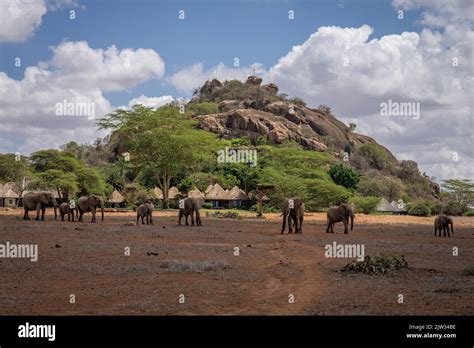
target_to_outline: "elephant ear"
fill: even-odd
[[[343,212],[346,216],[348,212],[348,208],[346,204],[342,203],[343,204],[340,204],[339,208],[341,212]]]
[[[46,193],[45,192],[41,192],[40,194],[39,192],[39,197],[40,201],[44,204],[49,204],[49,201]]]
[[[89,203],[91,206],[95,206],[97,203],[96,204],[97,200],[96,196],[92,195],[93,196],[89,196],[88,199]]]

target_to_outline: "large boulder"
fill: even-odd
[[[245,84],[250,85],[256,86],[260,86],[261,82],[262,82],[262,78],[261,78],[254,76],[249,76],[246,81]]]

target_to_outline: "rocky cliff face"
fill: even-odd
[[[278,88],[275,84],[261,85],[262,79],[251,75],[245,83],[236,80],[221,82],[217,80],[207,81],[189,103],[210,102],[217,103],[219,112],[211,114],[194,116],[198,123],[198,128],[215,133],[226,139],[248,136],[254,142],[260,137],[264,137],[268,143],[277,145],[290,141],[300,144],[304,149],[317,151],[328,152],[336,158],[341,158],[345,152],[351,152],[350,163],[363,173],[373,175],[374,171],[386,176],[397,176],[400,164],[392,153],[386,148],[378,144],[374,139],[354,132],[346,125],[332,116],[329,108],[325,107],[314,109],[307,107],[303,101],[297,98],[289,99],[283,95],[278,95]],[[385,154],[386,162],[385,168],[363,168],[367,163],[359,154],[353,152],[363,144],[371,144],[379,151]],[[418,174],[419,180],[426,183],[432,196],[439,197],[439,186],[424,176]]]
[[[277,97],[278,88],[275,84],[261,85],[262,79],[252,76],[240,87],[244,90],[253,89],[254,94],[240,93],[245,97],[228,100],[221,100],[227,93],[223,90],[227,87],[218,80],[207,81],[200,90],[201,99],[195,98],[191,102],[202,101],[202,95],[205,101],[214,101],[218,103],[220,113],[196,116],[200,128],[217,134],[227,139],[238,137],[247,136],[253,141],[260,136],[264,137],[272,144],[281,144],[287,141],[293,141],[299,143],[304,149],[320,151],[334,151],[339,155],[348,147],[353,147],[366,142],[377,143],[372,138],[353,133],[349,127],[324,110],[314,109],[309,108],[300,103],[296,104],[289,100]],[[386,149],[382,147],[391,160],[396,160],[394,156]],[[224,91],[220,95],[219,91]]]

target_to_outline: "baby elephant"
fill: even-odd
[[[287,233],[292,233],[294,225],[296,235],[297,234],[302,232],[302,228],[304,216],[305,207],[304,203],[302,199],[298,197],[295,198],[287,199],[284,202],[282,209],[282,214],[283,218],[282,225],[281,234],[283,234],[285,230],[286,226],[286,221],[288,221],[288,226],[289,232]]]
[[[434,235],[437,236],[437,232],[439,229],[439,235],[441,238],[441,232],[443,229],[443,236],[446,237],[446,233],[449,238],[450,236],[450,228],[448,227],[451,227],[451,232],[454,233],[453,228],[453,220],[449,216],[443,215],[439,215],[434,221]]]
[[[137,219],[136,224],[139,225],[139,218],[141,217],[142,222],[142,226],[144,223],[144,219],[146,216],[146,222],[147,226],[149,224],[153,225],[152,213],[154,209],[154,205],[151,203],[144,203],[137,207],[136,211],[137,213]]]
[[[70,207],[72,206],[68,203],[63,203],[59,205],[59,210],[61,217],[61,221],[65,221],[65,220],[64,216],[67,215],[68,219],[67,221],[71,221],[74,222],[74,213],[75,209]]]
[[[185,223],[188,227],[188,216],[191,215],[191,226],[195,226],[194,213],[196,216],[196,225],[201,227],[201,221],[200,214],[199,210],[202,204],[202,200],[195,198],[189,197],[179,201],[180,211],[179,209],[178,225],[181,225],[181,220],[184,214],[185,218]]]

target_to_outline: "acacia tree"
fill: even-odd
[[[155,109],[137,105],[130,110],[119,109],[96,122],[100,129],[110,129],[124,136],[126,149],[130,152],[131,161],[139,168],[151,174],[156,181],[156,185],[163,191],[163,206],[166,210],[169,206],[168,194],[171,182],[180,172],[196,170],[205,163],[215,158],[215,151],[219,144],[217,138],[214,134],[193,128],[197,123],[188,115],[180,113],[177,107],[168,105]]]

